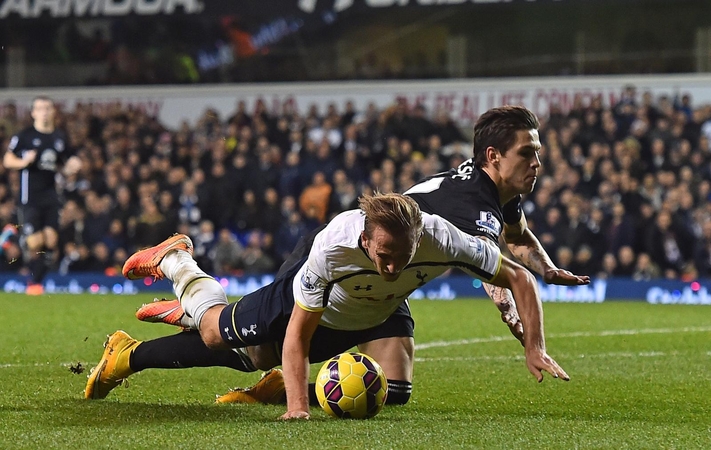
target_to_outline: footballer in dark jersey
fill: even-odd
[[[20,188],[18,202],[18,216],[27,252],[28,265],[32,273],[32,283],[28,284],[27,294],[42,294],[42,281],[54,257],[58,239],[57,233],[59,213],[61,205],[55,184],[55,177],[61,167],[67,172],[77,172],[81,165],[80,159],[72,154],[65,133],[55,127],[56,110],[53,101],[46,97],[38,97],[33,100],[31,113],[33,120],[33,126],[26,128],[12,137],[2,162],[6,168],[20,171]]]
[[[538,131],[540,125],[535,115],[526,108],[518,106],[505,106],[489,110],[480,117],[474,127],[473,157],[447,172],[432,176],[417,183],[405,193],[414,198],[424,212],[439,215],[452,223],[461,230],[472,235],[485,236],[498,243],[502,236],[512,254],[528,268],[542,276],[546,283],[566,285],[576,285],[589,284],[589,276],[579,276],[557,267],[528,226],[521,208],[521,196],[530,193],[534,188],[540,163],[538,155],[541,147]],[[514,301],[510,291],[484,283],[484,288],[502,313],[502,319],[518,339],[522,340],[523,332]]]

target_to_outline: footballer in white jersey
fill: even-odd
[[[501,255],[498,246],[487,244],[484,238],[467,235],[439,216],[423,213],[423,231],[419,247],[396,281],[387,281],[377,272],[362,245],[360,236],[364,228],[364,214],[359,209],[338,214],[316,237],[307,260],[296,274],[293,281],[294,300],[296,305],[310,312],[323,311],[320,325],[339,330],[356,330],[369,328],[384,322],[412,292],[451,268],[455,267],[487,282],[496,275],[501,263]]]
[[[556,378],[570,379],[564,370],[547,354],[543,329],[542,308],[535,278],[522,266],[502,256],[497,246],[488,243],[485,238],[467,235],[439,216],[422,213],[414,200],[400,194],[377,194],[359,198],[360,210],[341,213],[316,235],[307,257],[290,264],[273,282],[233,303],[229,303],[220,283],[200,269],[190,253],[192,244],[187,236],[179,235],[180,242],[185,242],[185,249],[170,249],[175,237],[153,248],[142,250],[158,266],[150,269],[172,281],[185,315],[196,322],[199,333],[192,338],[193,345],[172,346],[175,339],[162,338],[174,351],[160,362],[153,351],[140,352],[153,341],[137,343],[124,376],[149,367],[177,367],[199,367],[211,362],[204,358],[204,350],[246,347],[243,364],[223,364],[243,371],[264,370],[282,364],[288,409],[281,419],[309,418],[309,363],[322,361],[355,346],[380,362],[391,386],[401,389],[400,403],[406,402],[411,388],[414,347],[414,325],[406,300],[413,291],[450,268],[459,268],[476,277],[511,290],[519,306],[524,331],[526,364],[529,371],[541,382],[544,370]],[[117,385],[110,372],[105,378],[96,370],[84,395],[93,399],[97,387],[103,396]],[[123,268],[126,274],[130,261],[139,261],[135,254]]]

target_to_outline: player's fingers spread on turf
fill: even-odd
[[[534,365],[533,365],[528,364],[528,368],[532,375],[536,378],[539,383],[543,380],[543,375],[540,369]]]
[[[559,370],[560,378],[564,380],[565,381],[570,381],[570,378],[568,374],[561,368],[559,368]]]
[[[287,413],[283,414],[280,418],[280,420],[286,420],[284,421],[293,420],[297,420],[301,419],[306,420],[310,419],[310,415],[309,412],[303,411],[288,411]]]
[[[569,382],[570,378],[566,372],[554,361],[552,361],[552,363],[550,367],[547,371],[555,378],[561,378],[561,379]]]

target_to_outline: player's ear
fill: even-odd
[[[367,247],[368,243],[368,237],[364,229],[363,231],[361,231],[360,237],[361,243],[363,247]]]
[[[489,163],[497,163],[499,162],[500,154],[498,150],[492,146],[490,146],[486,148],[486,152],[487,160]]]

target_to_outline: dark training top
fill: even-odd
[[[8,149],[21,159],[25,151],[36,150],[37,154],[36,160],[26,168],[21,170],[20,203],[24,205],[38,201],[44,193],[55,190],[55,176],[59,164],[66,162],[72,154],[67,144],[67,138],[62,131],[56,130],[49,134],[41,133],[33,127],[29,127],[14,135],[9,144]]]
[[[466,233],[477,236],[485,236],[497,243],[504,223],[512,225],[518,223],[521,218],[521,194],[517,196],[503,206],[500,204],[498,191],[495,184],[481,168],[475,167],[473,159],[468,159],[455,169],[433,175],[419,182],[404,193],[418,202],[422,211],[441,216]]]

